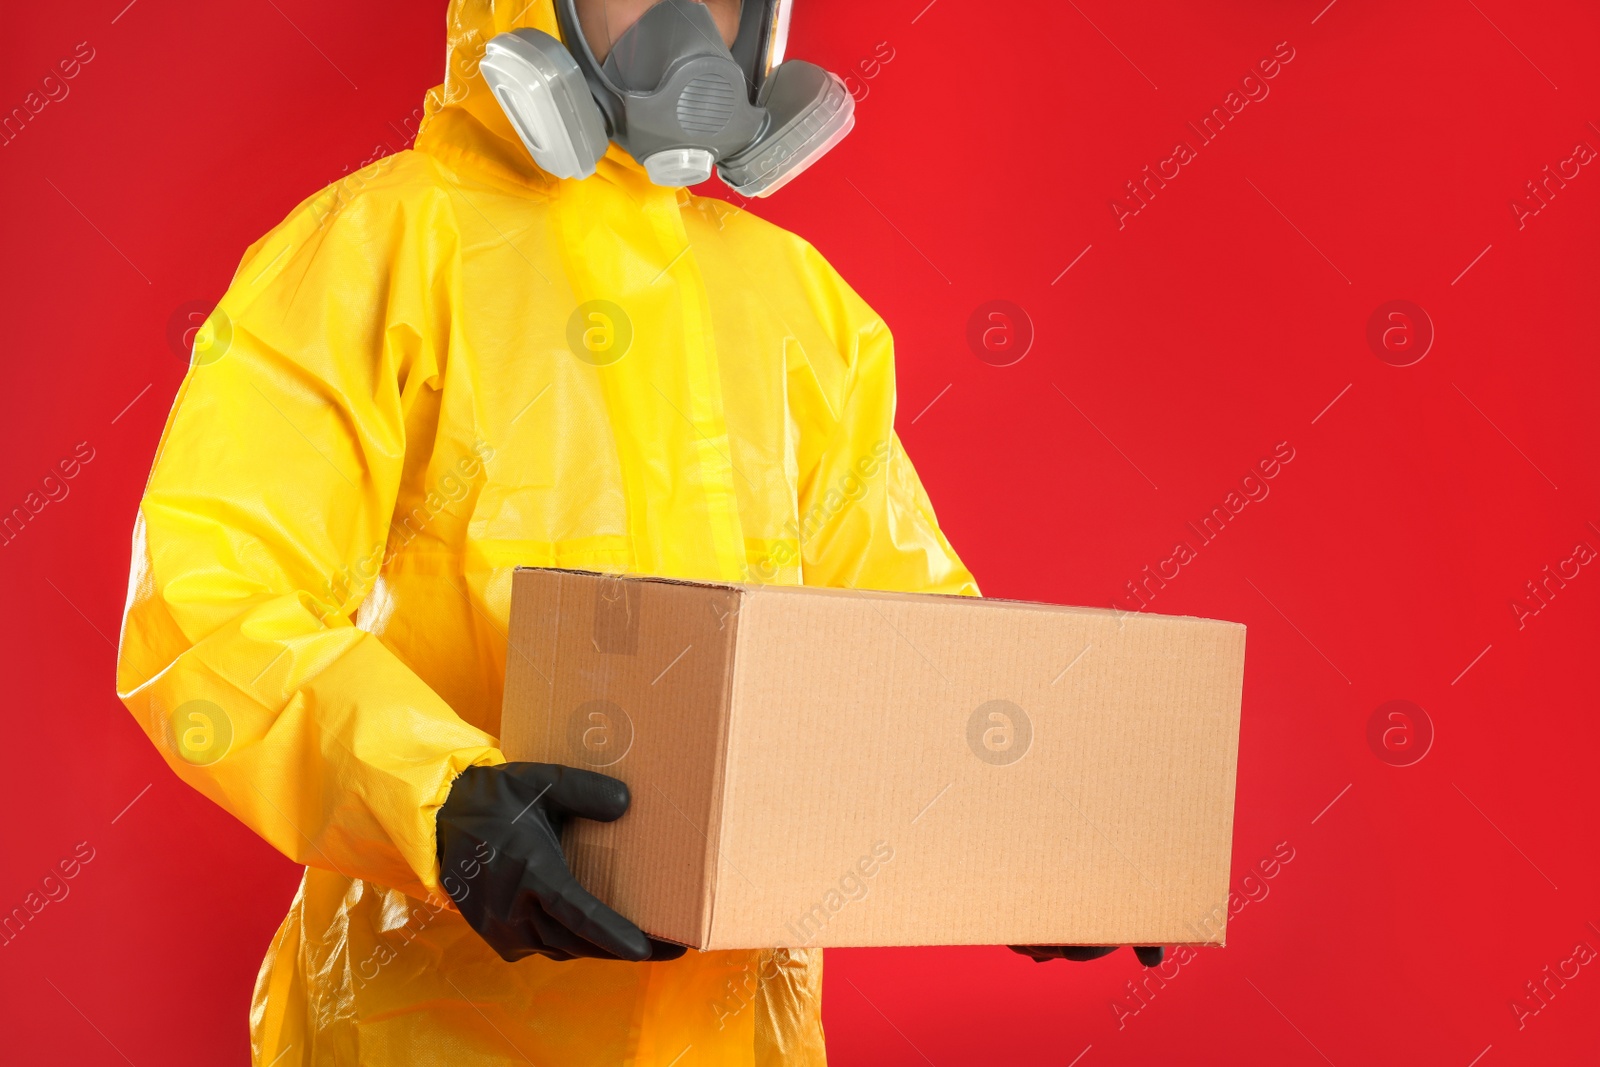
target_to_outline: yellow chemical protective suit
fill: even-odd
[[[698,578],[975,594],[895,434],[891,333],[808,243],[730,206],[654,185],[615,145],[588,181],[556,181],[535,168],[476,70],[489,37],[524,24],[557,33],[550,0],[455,0],[450,7],[447,81],[431,92],[417,145],[313,196],[249,250],[205,330],[167,425],[138,517],[118,676],[119,694],[177,773],[301,865],[305,878],[261,968],[249,1019],[256,1064],[821,1065],[820,951],[692,952],[672,963],[501,961],[445,901],[437,882],[435,814],[462,768],[505,761],[497,746],[512,568],[537,565]]]

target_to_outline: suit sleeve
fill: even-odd
[[[247,253],[233,284],[205,328],[171,414],[138,513],[118,668],[118,693],[175,772],[295,861],[423,896],[437,887],[434,817],[457,773],[471,765],[504,762],[492,737],[466,723],[377,637],[355,626],[352,615],[375,583],[408,450],[405,415],[419,392],[436,387],[448,317],[443,300],[451,254],[438,235],[450,228],[418,217],[439,206],[365,194],[347,204],[328,192],[311,199]]]
[[[805,584],[896,591],[980,595],[975,581],[941,530],[930,499],[894,428],[896,397],[893,339],[887,326],[808,245],[805,260],[820,318],[830,327],[841,362],[835,375],[821,367],[824,391],[837,397],[815,432],[821,448],[805,458],[800,501],[800,545]]]

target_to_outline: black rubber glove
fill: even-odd
[[[1053,959],[1063,959],[1075,961],[1086,961],[1103,957],[1116,951],[1117,946],[1008,946],[1014,951],[1032,958],[1037,962],[1046,962]],[[1139,946],[1132,949],[1142,965],[1147,968],[1155,967],[1163,961],[1165,949],[1161,946]]]
[[[628,787],[617,779],[585,770],[539,763],[512,763],[499,766],[469,768],[457,777],[436,819],[442,885],[469,924],[508,963],[537,953],[560,961],[583,957],[637,961],[674,959],[684,954],[685,947],[653,939],[582,888],[569,870],[559,843],[562,828],[571,816],[611,822],[625,814],[630,802]]]

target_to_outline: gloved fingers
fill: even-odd
[[[615,778],[592,771],[556,765],[523,763],[504,765],[519,784],[519,791],[525,793],[529,802],[538,801],[553,812],[604,822],[614,821],[628,810],[631,795],[626,784]]]
[[[508,923],[495,920],[487,920],[474,927],[482,938],[507,963],[517,962],[531,955],[543,955],[555,960],[564,961],[574,958],[571,953],[560,947],[546,943],[538,934],[531,923],[525,922]]]
[[[544,912],[574,934],[622,959],[641,961],[651,958],[651,943],[639,928],[584,889],[570,873],[563,868],[557,871],[547,870],[537,882],[525,885]]]
[[[1102,958],[1116,951],[1116,946],[1060,946],[1054,950],[1058,958],[1074,961],[1087,961]]]
[[[1014,951],[1029,956],[1039,962],[1055,959],[1063,959],[1075,961],[1086,961],[1101,958],[1115,951],[1117,946],[1008,946]]]
[[[514,922],[488,921],[480,932],[485,940],[504,961],[514,963],[533,955],[538,955],[560,962],[581,958],[616,960],[620,957],[580,937],[542,911],[535,916]],[[651,953],[648,960],[655,962],[674,960],[686,954],[685,946],[650,938]]]
[[[618,960],[625,958],[577,934],[558,919],[546,912],[540,911],[520,924],[533,944],[540,946],[539,951],[556,958],[565,959],[584,958]]]
[[[542,912],[537,917],[510,922],[490,920],[480,932],[484,938],[506,962],[516,962],[531,955],[539,955],[562,962],[580,958],[617,959],[614,955],[580,938]]]
[[[553,958],[563,960],[582,957],[614,960],[622,958],[576,934],[546,913],[540,911],[536,916],[519,924],[527,930],[524,936],[531,944],[542,946],[537,950]],[[646,936],[650,949],[647,961],[658,962],[678,959],[687,952],[686,946]]]
[[[648,938],[651,946],[650,961],[668,961],[680,958],[687,952],[687,947],[682,945],[653,938]]]
[[[1084,961],[1102,958],[1116,951],[1116,946],[1010,946],[1012,950],[1031,957],[1038,963],[1053,959],[1065,959],[1075,961]],[[1140,963],[1147,968],[1160,965],[1164,958],[1164,946],[1134,946],[1133,950]]]

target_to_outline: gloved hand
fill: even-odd
[[[472,928],[508,963],[537,953],[560,961],[583,957],[637,961],[674,959],[684,954],[685,947],[656,940],[586,891],[571,874],[560,846],[560,832],[570,816],[611,822],[625,814],[631,799],[626,785],[617,779],[585,770],[540,763],[512,763],[499,766],[469,768],[457,777],[436,819],[442,885]]]
[[[1075,961],[1085,961],[1103,957],[1116,951],[1116,946],[1008,946],[1014,951],[1028,956],[1039,963],[1054,959],[1063,959]],[[1147,968],[1155,967],[1162,962],[1165,949],[1161,946],[1140,946],[1133,949],[1141,964]]]

